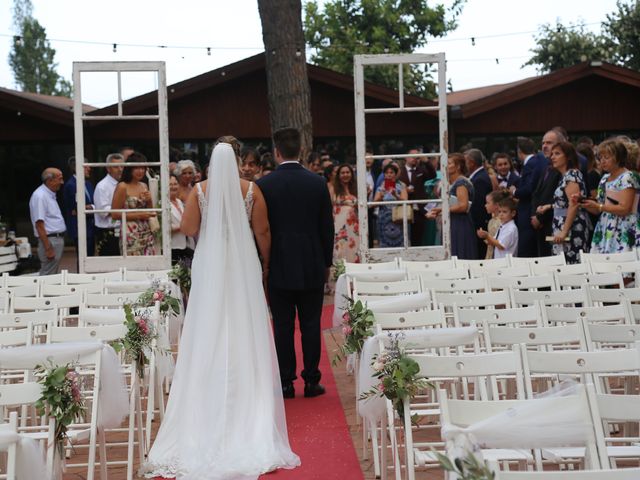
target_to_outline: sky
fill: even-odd
[[[256,0],[152,0],[32,0],[34,8],[33,14],[44,27],[56,53],[59,74],[71,81],[73,61],[165,61],[169,85],[256,54],[263,50],[261,26]],[[535,45],[535,33],[543,23],[555,23],[557,18],[563,23],[584,22],[590,30],[598,32],[606,14],[615,10],[616,0],[468,0],[459,18],[459,27],[441,39],[434,39],[417,52],[426,53],[445,52],[447,60],[447,76],[455,90],[509,82],[536,75],[535,66],[521,68],[531,55],[530,51]],[[8,58],[15,33],[12,24],[12,0],[0,0],[0,87],[16,88]],[[82,78],[83,102],[96,106],[114,104],[117,98],[115,76],[108,74],[88,74]],[[123,95],[125,99],[157,88],[152,74],[129,74],[123,77]],[[154,48],[128,46],[124,44],[150,45]],[[449,6],[452,0],[438,0]],[[157,48],[160,44],[171,48]]]

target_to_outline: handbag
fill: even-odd
[[[414,214],[413,209],[411,205],[399,205],[392,207],[392,222],[397,223],[403,223],[403,210],[406,206],[407,215],[406,213],[408,223],[413,222]]]
[[[154,233],[161,229],[160,223],[157,217],[153,216],[154,217],[149,217],[148,221],[150,230],[153,234]]]

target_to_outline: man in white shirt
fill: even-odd
[[[94,205],[96,210],[110,210],[112,203],[114,193],[123,171],[124,158],[122,154],[115,153],[107,155],[106,162],[115,166],[106,167],[108,173],[97,185],[94,192]],[[95,213],[96,249],[99,256],[120,256],[120,221],[114,221],[108,213]]]
[[[63,253],[64,245],[64,236],[66,229],[64,218],[56,199],[56,194],[64,183],[62,172],[55,168],[46,168],[41,175],[43,184],[34,191],[29,201],[30,214],[35,236],[38,240],[38,254],[41,264],[40,275],[58,274],[60,261]]]

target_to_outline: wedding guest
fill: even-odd
[[[56,194],[64,183],[62,172],[55,168],[47,168],[42,173],[41,178],[43,183],[32,193],[29,203],[30,216],[34,234],[38,241],[38,257],[41,263],[40,276],[58,273],[64,247],[64,236],[66,227],[63,216],[56,199]]]
[[[276,169],[276,165],[275,161],[271,152],[266,152],[261,155],[260,160],[260,173],[259,177],[261,178],[271,173]]]
[[[202,170],[199,164],[194,162],[195,170],[193,184],[200,182],[204,179],[203,178]]]
[[[540,226],[535,217],[535,209],[532,209],[533,194],[541,177],[545,174],[548,161],[542,154],[537,155],[534,142],[530,139],[525,137],[517,137],[517,155],[522,166],[519,184],[509,187],[512,194],[518,201],[516,222],[519,230],[518,256],[523,257],[537,257],[537,242],[536,231]]]
[[[77,192],[77,179],[75,174],[76,166],[75,157],[73,156],[68,159],[68,167],[72,175],[65,183],[63,189],[63,201],[65,222],[67,226],[67,230],[74,242],[77,254],[79,255],[78,236],[78,224],[76,194]],[[87,256],[94,256],[95,252],[95,227],[93,214],[85,214],[86,224],[86,246]],[[92,210],[94,207],[94,187],[90,180],[91,166],[84,166],[85,200],[85,210]]]
[[[403,246],[403,227],[402,223],[394,223],[392,214],[393,206],[380,206],[378,216],[378,238],[380,247],[399,247]],[[404,184],[398,180],[399,168],[393,163],[388,163],[383,169],[384,181],[380,187],[378,188],[374,197],[374,202],[385,201],[404,200],[408,200],[408,193]]]
[[[450,185],[449,193],[451,244],[451,255],[455,255],[460,259],[478,259],[477,243],[474,224],[470,212],[471,200],[474,194],[474,187],[470,180],[465,176],[466,170],[465,156],[459,153],[449,154],[447,166],[447,174]],[[441,206],[429,210],[426,218],[436,218],[441,212]]]
[[[144,209],[153,207],[150,193],[147,185],[143,182],[145,178],[147,167],[143,166],[125,167],[122,173],[121,181],[116,188],[113,196],[112,209]],[[126,242],[127,256],[143,256],[156,255],[154,243],[154,234],[149,219],[157,220],[155,212],[134,212],[126,214]],[[135,152],[130,155],[125,163],[133,162],[138,163],[147,162],[146,157],[140,153]],[[113,220],[121,218],[121,213],[111,213]]]
[[[498,214],[499,206],[501,201],[511,196],[508,190],[504,189],[499,189],[487,195],[485,207],[486,211],[491,215],[491,219],[489,220],[487,229],[486,231],[490,237],[496,238],[501,224],[501,221]],[[494,258],[494,245],[487,241],[487,253],[484,259],[490,259]],[[483,238],[479,234],[479,238]]]
[[[427,198],[425,187],[425,181],[436,177],[435,171],[430,163],[422,163],[417,156],[406,157],[404,167],[400,169],[399,180],[403,182],[407,187],[408,196],[409,200],[423,200]],[[414,210],[414,218],[411,227],[410,242],[411,246],[418,246],[422,245],[426,218],[422,215],[417,213],[424,211],[424,205],[420,204],[416,204],[409,207]],[[410,148],[406,153],[410,155],[418,155],[422,153],[421,149],[417,148]]]
[[[309,152],[307,159],[306,168],[313,173],[320,175],[324,174],[321,165],[320,154],[317,152]]]
[[[478,149],[473,148],[466,151],[464,155],[466,164],[466,169],[469,173],[469,179],[473,185],[472,195],[469,199],[471,202],[470,211],[471,217],[475,225],[474,232],[479,228],[486,229],[489,218],[490,218],[484,208],[484,202],[487,195],[494,190],[492,181],[489,173],[484,166],[486,161],[483,153]],[[477,247],[478,253],[482,259],[486,254],[486,246],[484,242],[476,238],[478,246]]]
[[[119,151],[120,155],[123,157],[123,161],[126,161],[131,154],[135,151],[132,147],[128,146],[123,146]]]
[[[590,221],[587,214],[584,210],[579,210],[577,203],[569,203],[572,196],[576,195],[582,198],[587,198],[587,188],[579,168],[579,163],[576,150],[571,143],[564,141],[554,145],[551,150],[551,157],[552,167],[560,173],[560,179],[553,195],[553,203],[538,206],[536,213],[542,215],[547,211],[553,210],[552,229],[553,240],[552,253],[558,255],[564,252],[567,263],[571,264],[578,263],[581,249],[588,253],[589,247],[588,241],[590,226]]]
[[[169,189],[171,208],[171,249],[172,265],[182,260],[189,263],[193,257],[195,247],[195,243],[192,237],[188,237],[181,231],[180,227],[184,210],[184,203],[178,197],[179,183],[176,175],[170,175]]]
[[[107,174],[97,185],[94,192],[94,205],[96,210],[110,210],[112,205],[114,193],[122,175],[124,159],[122,155],[118,153],[112,153],[107,156],[105,163],[112,165],[106,167]],[[120,236],[120,220],[114,220],[109,213],[95,213],[95,220],[96,253],[101,256],[117,256],[121,255],[119,238]]]
[[[491,258],[497,259],[506,257],[508,255],[517,256],[518,238],[518,230],[514,220],[517,210],[516,201],[509,195],[499,202],[498,207],[498,217],[500,221],[500,225],[494,236],[490,235],[488,232],[481,229],[477,232],[479,237],[485,240],[488,246],[493,247],[493,255]]]
[[[358,219],[356,183],[354,172],[351,166],[347,164],[343,164],[339,166],[330,191],[333,206],[334,226],[335,235],[334,238],[334,260],[342,259],[347,262],[354,263],[359,262],[359,226]]]
[[[180,160],[174,170],[179,180],[179,189],[178,198],[185,202],[194,185],[195,167],[193,161],[189,160]]]
[[[585,179],[588,193],[588,198],[595,199],[597,194],[597,189],[602,177],[602,172],[600,171],[598,161],[595,156],[592,140],[590,144],[585,141],[580,142],[575,149],[587,159],[587,178]],[[596,225],[598,220],[598,215],[588,213],[592,227]],[[590,231],[590,236],[587,243],[591,244],[593,232],[593,227]],[[591,140],[587,137],[581,137],[581,140],[586,139]]]
[[[372,148],[368,147],[365,153],[365,166],[366,170],[365,177],[365,181],[367,188],[367,200],[372,203],[375,192],[375,185],[373,169],[374,161]],[[368,232],[368,244],[369,248],[373,248],[376,229],[376,213],[377,209],[371,206],[368,210],[367,220]]]
[[[241,159],[240,172],[242,178],[248,181],[255,181],[260,176],[260,161],[258,153],[254,148],[248,147],[243,147],[240,156]]]
[[[504,153],[498,153],[495,158],[495,170],[497,174],[497,187],[502,189],[511,187],[514,184],[517,188],[520,178],[513,168],[512,161],[508,154]]]
[[[325,167],[323,173],[324,177],[326,181],[328,186],[332,185],[337,173],[337,167],[332,164]]]
[[[640,188],[640,183],[637,176],[628,169],[628,152],[623,142],[614,138],[602,142],[598,147],[601,169],[605,172],[600,182],[595,200],[589,199],[581,201],[578,195],[572,195],[571,200],[590,213],[600,215],[599,219],[594,231],[591,246],[592,253],[615,253],[631,251],[639,245],[640,233],[638,229],[638,192]]]

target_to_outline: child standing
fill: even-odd
[[[501,189],[490,193],[486,197],[485,210],[492,216],[488,223],[487,234],[492,237],[495,238],[501,223],[498,217],[498,204],[503,200],[509,197],[510,195],[509,191],[505,189]],[[487,247],[486,259],[490,259],[494,258],[494,246],[485,240]],[[480,229],[477,234],[481,239],[480,234]]]
[[[494,247],[493,258],[502,258],[510,254],[517,257],[518,231],[514,221],[516,214],[516,201],[510,196],[501,200],[498,204],[498,217],[500,221],[500,226],[495,236],[491,236],[488,232],[478,228],[477,234],[480,238],[484,239],[489,245]]]

